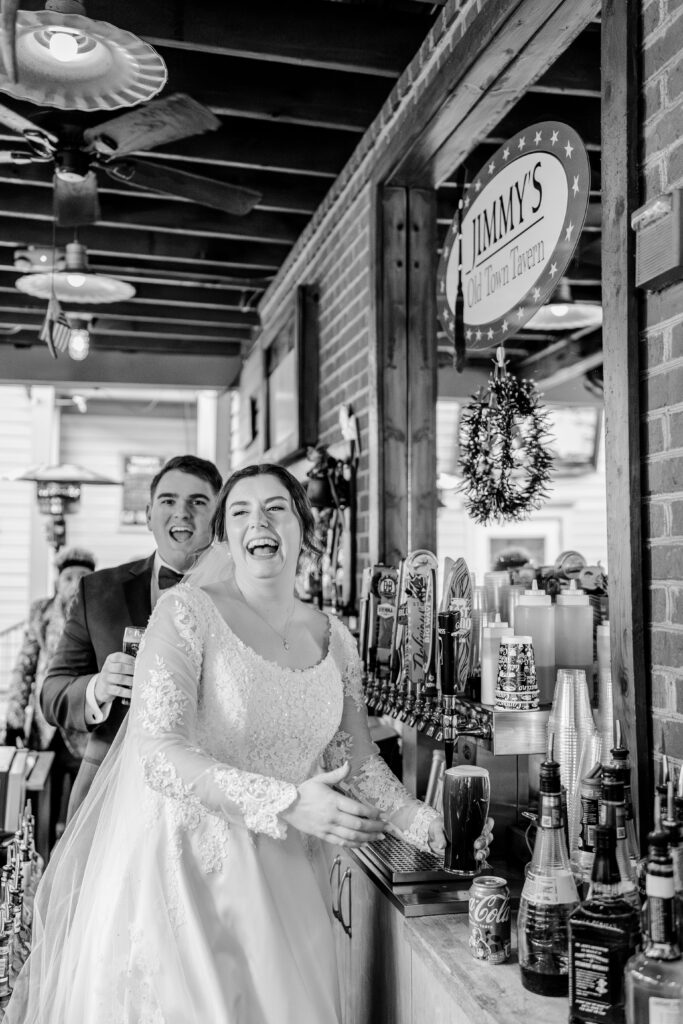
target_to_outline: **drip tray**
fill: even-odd
[[[412,917],[468,913],[469,889],[475,876],[457,876],[443,870],[443,859],[432,853],[418,850],[405,841],[392,835],[387,835],[385,839],[351,850],[352,854],[366,874],[372,878],[393,904],[406,917]],[[510,880],[510,873],[506,866],[492,866],[481,874],[496,874],[507,878],[512,890],[511,904],[514,909],[518,905],[522,882]]]
[[[384,877],[392,887],[417,884],[440,883],[446,884],[451,888],[469,888],[473,876],[456,876],[443,870],[443,860],[435,854],[417,849],[404,840],[388,833],[384,839],[364,846],[357,851],[359,855],[367,859]]]

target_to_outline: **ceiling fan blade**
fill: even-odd
[[[160,145],[219,128],[221,122],[209,109],[185,94],[178,93],[159,100],[153,100],[134,110],[85,131],[84,140],[86,151],[97,153],[101,158],[120,157],[141,150],[148,150]]]
[[[61,227],[73,227],[96,222],[100,217],[100,210],[97,187],[97,181],[95,173],[91,170],[82,178],[73,177],[65,178],[56,173],[54,177],[54,213],[56,224]]]
[[[48,159],[53,155],[58,142],[57,137],[45,129],[39,127],[33,122],[0,103],[0,123],[24,138],[40,158]]]
[[[261,198],[261,194],[255,191],[171,168],[158,164],[135,159],[128,159],[99,165],[114,179],[124,182],[132,186],[184,198],[196,203],[214,208],[230,214],[241,216],[249,213]]]

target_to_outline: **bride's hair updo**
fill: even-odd
[[[278,479],[285,487],[291,498],[293,509],[302,528],[302,554],[317,561],[323,552],[315,530],[315,520],[311,505],[304,487],[288,470],[277,464],[261,463],[247,466],[237,470],[228,477],[218,494],[216,508],[212,521],[213,537],[220,542],[226,540],[226,506],[229,495],[236,484],[244,479],[262,475],[271,475]]]

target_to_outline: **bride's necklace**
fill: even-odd
[[[287,638],[287,633],[294,613],[296,602],[293,602],[284,624],[284,628],[280,632],[248,602],[236,581],[235,586],[243,600],[245,605],[279,638],[285,650],[289,652],[290,646],[289,641]]]

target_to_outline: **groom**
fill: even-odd
[[[177,582],[211,540],[211,522],[222,480],[214,463],[188,454],[168,460],[152,481],[146,514],[148,528],[154,535],[158,550],[147,558],[90,574],[82,579],[56,651],[50,663],[39,700],[46,720],[54,725],[89,733],[86,751],[71,793],[68,815],[69,820],[84,799],[118,729],[128,710],[119,698],[130,700],[135,659],[121,650],[125,626],[145,627],[161,591]]]

